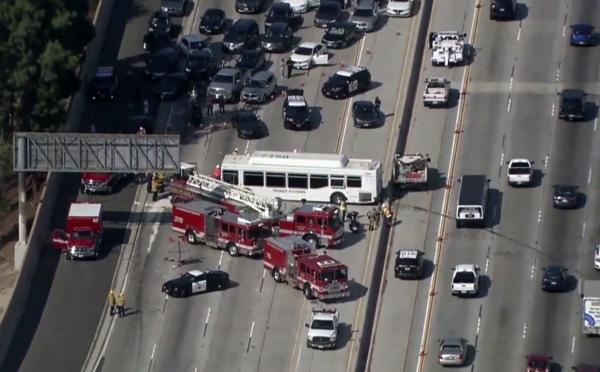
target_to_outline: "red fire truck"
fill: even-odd
[[[317,298],[321,300],[339,299],[350,296],[348,281],[348,267],[328,255],[320,255],[315,253],[314,245],[296,236],[292,235],[285,237],[269,238],[265,239],[264,256],[264,267],[269,271],[276,282],[286,282],[294,288],[301,289],[307,299]]]
[[[98,203],[72,203],[69,209],[66,226],[65,230],[59,229],[54,230],[52,237],[52,244],[54,248],[65,252],[65,255],[68,260],[73,259],[98,258],[100,251],[100,246],[103,234],[102,213],[102,204]]]
[[[260,213],[266,224],[270,225],[277,236],[297,235],[318,246],[335,247],[343,241],[344,227],[341,221],[339,209],[333,205],[315,204],[306,204],[286,215],[280,211],[280,200],[272,200],[256,195],[248,189],[223,182],[201,174],[191,173],[186,181],[177,181],[171,184],[171,198],[172,202],[196,200],[200,198],[208,198],[223,206],[232,213],[247,213],[248,207]]]
[[[270,230],[256,214],[239,213],[232,213],[222,206],[203,200],[196,200],[190,202],[173,205],[172,214],[172,229],[185,235],[186,240],[191,244],[205,244],[215,248],[226,249],[231,256],[244,255],[251,256],[260,255],[263,249],[265,237],[270,235]]]

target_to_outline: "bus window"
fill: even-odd
[[[329,182],[328,177],[327,175],[310,175],[310,188],[313,189],[324,188],[328,187]]]
[[[345,177],[343,176],[341,176],[331,175],[331,187],[336,187],[343,188],[344,186],[344,181]]]
[[[264,186],[264,173],[262,172],[244,172],[243,177],[245,186]]]
[[[267,172],[266,175],[266,186],[269,187],[286,187],[286,181],[285,177],[286,177],[284,173],[271,173]]]
[[[288,174],[288,187],[291,188],[302,188],[306,189],[308,186],[308,176],[305,174]]]
[[[347,187],[352,188],[361,188],[362,186],[361,177],[352,176],[348,176],[347,179]]]
[[[232,170],[223,170],[222,175],[222,180],[227,183],[235,185],[238,185],[239,181],[238,171]]]

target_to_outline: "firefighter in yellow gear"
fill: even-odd
[[[116,300],[117,309],[119,317],[124,317],[125,315],[125,293],[123,292],[121,292],[118,296]]]
[[[158,171],[153,174],[152,178],[151,187],[151,191],[153,195],[153,201],[159,200],[158,199],[158,193],[163,191],[166,183],[167,179],[166,173],[162,171]]]
[[[382,206],[382,212],[388,224],[388,226],[392,226],[393,222],[393,213],[387,203],[383,203]]]
[[[108,296],[108,300],[110,312],[110,316],[113,316],[115,313],[116,300],[116,296],[113,289],[112,288],[109,292]]]

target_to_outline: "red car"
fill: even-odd
[[[550,372],[550,362],[551,358],[546,356],[533,354],[531,354],[526,357],[527,359],[527,367],[526,372]]]

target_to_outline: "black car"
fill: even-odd
[[[186,75],[182,73],[171,73],[164,75],[154,87],[152,92],[161,100],[171,100],[176,98],[180,96],[186,89],[188,81]]]
[[[241,139],[258,139],[262,138],[266,136],[266,127],[257,116],[255,112],[251,111],[244,111],[237,113],[234,117],[234,121],[233,125],[237,132],[238,137]]]
[[[255,20],[242,18],[236,21],[226,33],[222,42],[222,47],[224,52],[237,53],[253,48],[259,43],[259,27]]]
[[[143,49],[147,51],[153,52],[162,49],[171,45],[172,41],[169,33],[162,31],[151,31],[146,34],[143,38]]]
[[[197,51],[193,51],[186,59],[185,71],[189,77],[200,80],[206,81],[210,80],[219,69],[212,52],[208,49],[204,49]]]
[[[275,22],[267,29],[261,40],[261,46],[262,50],[274,53],[278,53],[285,52],[291,49],[294,43],[293,29],[286,23]]]
[[[118,80],[115,74],[113,67],[105,66],[97,68],[95,75],[88,87],[88,94],[92,100],[107,99],[114,99],[118,86]]]
[[[586,95],[583,91],[575,89],[564,89],[560,95],[560,99],[559,118],[566,120],[580,120],[584,119],[585,113],[585,95]]]
[[[219,270],[215,271],[208,271],[192,270],[182,275],[178,278],[170,280],[164,283],[161,291],[172,297],[187,297],[194,294],[226,288],[229,284],[229,277],[228,273]]]
[[[568,278],[567,273],[567,269],[561,266],[553,266],[555,265],[544,268],[543,267],[542,290],[547,291],[565,291],[567,288]]]
[[[571,26],[572,32],[570,38],[570,46],[593,46],[595,42],[595,35],[594,31],[595,27],[589,24],[576,24]]]
[[[354,123],[354,126],[360,128],[369,128],[376,127],[379,122],[379,111],[375,105],[372,101],[366,101],[362,100],[353,102],[352,111]]]
[[[325,97],[337,99],[349,97],[359,92],[367,91],[371,84],[371,74],[365,67],[357,66],[351,66],[337,72],[328,79],[323,85],[321,92]]]
[[[572,209],[577,207],[578,203],[578,187],[571,185],[554,185],[553,200],[553,204],[555,208],[568,209]]]
[[[282,114],[285,129],[302,130],[311,129],[312,124],[311,121],[311,112],[309,107],[303,94],[303,89],[288,89],[283,105]]]
[[[146,63],[146,75],[153,79],[159,79],[166,74],[170,72],[176,72],[179,66],[179,54],[176,48],[164,48],[152,54],[147,58]]]
[[[163,0],[161,5],[160,10],[167,13],[172,16],[178,17],[182,17],[185,15],[186,5],[186,0]]]
[[[322,38],[322,43],[329,48],[333,49],[346,48],[359,38],[359,35],[353,23],[347,22],[337,22],[330,25]]]
[[[148,32],[156,31],[160,31],[164,32],[169,33],[171,29],[171,22],[169,14],[161,11],[157,11],[150,17],[149,23]]]
[[[249,50],[242,53],[237,61],[235,67],[245,72],[247,71],[253,73],[264,68],[266,63],[265,54],[258,50]]]
[[[200,32],[206,34],[217,34],[223,32],[226,22],[226,16],[225,12],[221,9],[216,8],[212,8],[207,10],[202,17],[200,22],[199,29]]]
[[[269,10],[266,17],[265,22],[265,30],[269,28],[272,24],[277,22],[286,23],[293,27],[297,27],[300,19],[293,11],[289,3],[274,3]]]
[[[265,5],[265,0],[235,0],[235,10],[239,13],[260,13],[264,9]]]
[[[490,19],[495,20],[508,20],[515,19],[517,15],[517,5],[516,0],[492,0],[490,6]]]
[[[416,250],[399,250],[396,254],[394,269],[395,275],[396,278],[407,279],[417,279],[421,277],[423,269],[423,252]]]
[[[329,25],[341,20],[343,13],[342,7],[341,7],[339,2],[335,1],[323,1],[320,5],[315,14],[314,20],[314,24],[316,27],[325,28]]]

